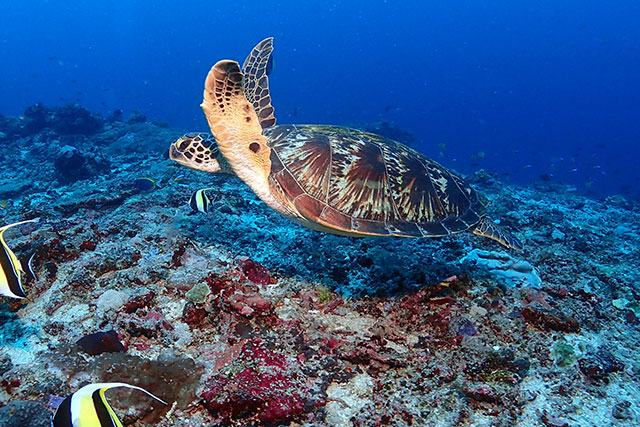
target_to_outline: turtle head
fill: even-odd
[[[188,134],[182,136],[172,143],[169,149],[169,155],[170,159],[184,166],[197,170],[210,173],[221,172],[230,172],[230,168],[225,160],[220,154],[215,140],[211,135],[205,134]]]

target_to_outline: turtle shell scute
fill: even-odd
[[[380,136],[357,130],[332,126],[314,125],[287,125],[264,129],[271,150],[272,170],[271,177],[291,200],[300,214],[309,220],[338,231],[360,235],[390,235],[411,237],[440,236],[467,230],[477,224],[484,212],[484,206],[475,190],[460,177],[438,163],[408,147]]]

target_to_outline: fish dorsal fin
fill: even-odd
[[[263,129],[276,125],[276,119],[274,115],[274,109],[271,104],[268,77],[272,66],[273,36],[265,39],[256,45],[245,60],[242,67],[243,81],[243,91],[247,100],[251,103]]]

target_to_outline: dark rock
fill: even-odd
[[[637,325],[639,322],[638,318],[633,310],[627,309],[625,309],[623,314],[626,323],[632,325]]]
[[[21,124],[19,119],[12,117],[7,117],[0,115],[0,133],[4,133],[5,137],[10,137],[21,133]],[[0,138],[1,139],[5,138]]]
[[[33,135],[45,129],[50,129],[59,135],[93,135],[103,129],[103,121],[101,117],[76,104],[71,104],[56,108],[51,109],[46,107],[40,102],[29,107],[25,110],[23,120],[18,122],[18,128],[13,127],[9,127],[9,134],[19,134],[23,136]]]
[[[192,328],[197,327],[202,323],[207,316],[207,312],[202,308],[198,307],[192,302],[188,302],[184,305],[182,316],[182,320]]]
[[[478,365],[470,365],[467,372],[477,378],[480,378],[486,381],[490,381],[506,383],[515,383],[520,381],[528,374],[531,364],[528,360],[521,358],[515,358],[515,353],[512,349],[507,348],[489,353],[484,361]]]
[[[68,183],[98,175],[109,170],[110,166],[109,162],[102,158],[95,158],[94,156],[81,152],[78,148],[68,145],[64,145],[59,151],[54,161],[54,167],[57,173],[58,179],[63,183]]]
[[[585,253],[589,253],[591,249],[591,245],[590,244],[586,239],[579,237],[577,237],[574,242],[573,245],[573,249],[579,252]]]
[[[27,108],[24,113],[24,119],[20,126],[22,135],[32,135],[39,132],[47,127],[48,117],[51,111],[45,107],[40,102]]]
[[[114,330],[111,330],[106,332],[99,332],[87,335],[76,342],[82,349],[85,352],[91,355],[96,355],[104,353],[112,353],[123,352],[126,350],[120,341],[118,335]]]
[[[111,123],[119,121],[123,121],[123,111],[120,109],[116,109],[108,115],[105,119],[106,122]]]
[[[129,124],[138,123],[142,123],[146,121],[146,116],[141,112],[137,110],[133,110],[127,121]]]
[[[576,332],[580,330],[580,325],[576,320],[557,311],[551,311],[540,308],[537,308],[532,305],[531,306],[524,308],[521,312],[526,322],[527,322],[545,330],[550,330],[566,332]]]
[[[618,403],[613,407],[612,412],[612,416],[617,419],[624,420],[633,420],[633,414],[630,408],[632,403],[628,401],[623,401]]]
[[[500,403],[501,399],[493,388],[488,385],[482,384],[477,386],[471,387],[464,390],[465,394],[470,398],[478,402],[489,403]]]
[[[0,360],[0,376],[9,371],[13,366],[11,359],[7,356],[3,356]]]
[[[0,427],[50,427],[50,420],[52,413],[41,404],[37,402],[31,401],[18,400],[11,402],[0,409]]]
[[[24,195],[27,190],[33,186],[33,182],[29,181],[11,181],[0,183],[0,199],[7,199],[12,198],[18,196]]]
[[[542,422],[545,427],[570,427],[569,423],[568,423],[557,416],[551,415],[548,414],[546,410],[543,410],[543,415],[542,413],[541,420]]]
[[[85,179],[89,177],[90,173],[86,157],[75,147],[67,145],[61,148],[56,159],[54,161],[54,166],[60,177],[63,182],[72,182],[81,179]]]
[[[595,382],[601,382],[608,383],[607,376],[611,373],[621,371],[625,366],[618,360],[607,350],[601,350],[594,354],[590,354],[583,358],[578,360],[578,366],[580,370],[586,377]]]
[[[61,135],[92,135],[103,129],[103,122],[102,118],[94,114],[82,107],[76,104],[70,104],[65,106],[60,107],[53,110],[53,114],[49,117],[48,124],[55,132]]]
[[[531,362],[529,360],[519,358],[521,359],[516,359],[511,362],[510,369],[516,373],[522,378],[527,375],[531,366]]]

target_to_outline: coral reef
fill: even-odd
[[[468,234],[424,240],[339,237],[308,230],[274,213],[234,176],[205,174],[177,167],[166,158],[166,147],[182,132],[134,115],[127,121],[121,113],[90,126],[92,115],[66,107],[49,109],[40,105],[30,108],[23,119],[0,117],[0,137],[11,141],[2,160],[6,177],[0,187],[3,223],[39,217],[39,224],[28,224],[6,236],[20,260],[35,252],[33,263],[38,279],[26,285],[27,299],[1,302],[0,312],[0,425],[45,425],[55,403],[88,382],[121,381],[140,386],[170,403],[166,408],[152,410],[134,394],[111,400],[125,425],[190,426],[232,425],[236,426],[281,425],[325,426],[424,425],[633,425],[638,423],[640,274],[640,206],[618,199],[592,200],[558,188],[507,186],[475,176],[476,185],[491,201],[491,214],[526,243],[525,251],[501,255],[497,243]],[[187,204],[191,192],[205,186],[216,201],[208,214],[194,214]],[[65,166],[55,165],[63,150],[84,160]],[[142,192],[134,182],[141,177],[153,178],[155,186]],[[67,179],[65,170],[83,167],[89,172]],[[90,341],[89,351],[74,343]]]
[[[464,264],[469,264],[481,271],[486,271],[494,280],[499,281],[510,287],[533,287],[537,288],[541,286],[542,282],[535,269],[529,262],[523,261],[518,261],[508,254],[503,252],[490,251],[486,251],[478,249],[474,249],[470,252],[459,261]]]

